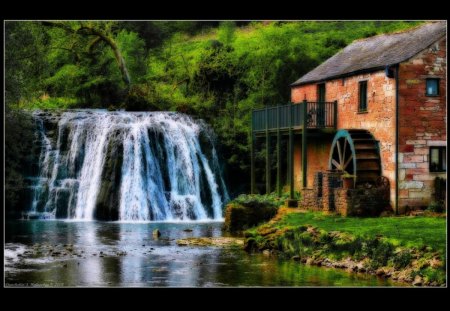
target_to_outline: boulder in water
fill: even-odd
[[[153,237],[155,238],[159,238],[161,235],[160,231],[158,230],[160,229],[156,229],[154,230],[153,231]]]

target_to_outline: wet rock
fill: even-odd
[[[119,216],[119,196],[120,192],[119,189],[122,176],[121,171],[123,159],[123,144],[119,138],[120,136],[120,130],[117,130],[111,133],[111,138],[108,143],[102,175],[100,188],[96,203],[95,214],[95,219],[102,220],[118,220]]]
[[[200,238],[192,238],[180,239],[176,241],[177,245],[182,246],[214,246],[227,247],[231,247],[236,246],[243,247],[244,243],[244,238],[220,237],[202,237]]]
[[[366,268],[365,268],[363,263],[358,263],[356,266],[358,271],[361,272],[366,272]]]
[[[161,235],[161,231],[160,233],[159,229],[157,229],[153,230],[153,234],[152,232],[154,238],[159,238]]]
[[[271,255],[270,250],[266,250],[268,249],[265,250],[261,253],[265,256],[270,256]]]
[[[416,275],[412,284],[414,286],[422,286],[423,282],[423,280],[421,276],[417,275]]]

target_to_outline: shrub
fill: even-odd
[[[255,226],[264,221],[270,220],[276,214],[279,205],[274,201],[264,198],[259,198],[259,196],[249,197],[251,196],[240,196],[239,199],[232,201],[226,206],[225,217],[225,222],[224,226],[227,231],[237,231],[246,229]]]
[[[288,195],[284,194],[280,197],[279,197],[274,193],[270,193],[272,194],[258,195],[252,195],[242,194],[233,200],[233,202],[246,206],[251,206],[262,205],[278,207],[281,206],[288,197]]]
[[[376,248],[374,249],[371,258],[372,262],[372,267],[386,266],[389,259],[393,253],[393,245],[387,242],[380,242]]]
[[[430,203],[427,209],[427,210],[431,212],[440,213],[444,212],[444,203],[439,201],[434,201]]]
[[[395,268],[397,269],[401,269],[407,267],[411,262],[412,257],[410,251],[408,250],[403,250],[394,255],[392,260]]]

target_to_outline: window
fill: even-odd
[[[317,85],[317,101],[320,102],[325,102],[326,95],[325,83],[322,83]]]
[[[366,112],[367,110],[367,81],[363,81],[359,82],[359,102],[358,111],[361,112]]]
[[[437,78],[430,78],[426,79],[426,95],[429,96],[438,96],[439,94],[439,79]]]
[[[430,154],[429,156],[430,164],[429,168],[430,172],[445,172],[446,170],[446,147],[430,147]]]

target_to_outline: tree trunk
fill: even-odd
[[[123,81],[125,82],[128,88],[130,88],[129,87],[131,83],[131,78],[127,69],[125,61],[122,55],[120,50],[114,40],[108,36],[100,32],[95,31],[97,32],[95,33],[106,43],[110,46],[113,51],[116,61],[117,61],[120,72],[121,72]]]
[[[93,27],[84,25],[77,29],[74,29],[63,23],[49,21],[45,21],[41,24],[48,26],[57,27],[63,29],[68,32],[76,34],[84,35],[88,35],[96,36],[110,46],[113,52],[123,79],[123,80],[127,86],[127,90],[129,90],[131,82],[131,78],[128,71],[125,61],[114,39],[109,36],[101,30]],[[89,48],[96,44],[95,40],[90,46]]]

